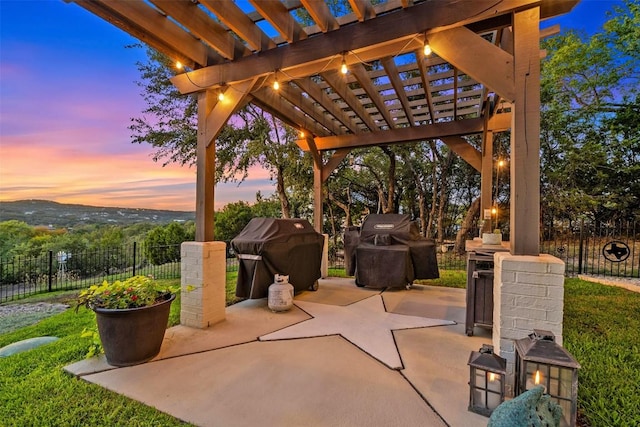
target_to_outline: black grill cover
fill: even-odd
[[[353,275],[355,270],[356,283],[361,286],[390,287],[404,287],[415,279],[430,279],[439,277],[434,241],[421,237],[416,223],[411,221],[409,215],[395,214],[371,214],[364,220],[358,237],[353,229],[349,229],[345,234],[345,254],[346,266],[349,274]]]
[[[253,218],[238,236],[231,241],[231,245],[239,260],[239,267],[236,291],[236,296],[243,298],[263,298],[268,296],[268,286],[273,283],[274,274],[290,275],[289,282],[293,285],[296,292],[308,289],[321,277],[321,265],[324,236],[316,232],[307,220],[298,219]]]

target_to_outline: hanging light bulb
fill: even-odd
[[[346,75],[348,72],[348,68],[345,59],[345,54],[343,54],[342,59],[341,69],[340,69],[342,74]]]
[[[272,86],[275,91],[278,91],[280,87],[280,85],[277,76],[277,69],[274,73],[274,81]]]
[[[505,165],[505,161],[501,159],[501,160],[498,161],[498,167],[503,167]]]
[[[225,90],[225,86],[221,86],[221,87],[218,93],[218,100],[221,102],[225,100],[225,96],[224,92]]]
[[[176,61],[175,65],[176,69],[181,70],[182,70],[184,66],[180,61]]]
[[[299,135],[302,139],[303,138],[305,137],[305,133],[304,130],[300,130]]]
[[[432,51],[432,50],[429,44],[427,37],[425,36],[423,51],[424,51],[424,55],[425,57],[431,55]]]

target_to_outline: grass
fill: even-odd
[[[80,380],[65,373],[62,368],[67,365],[83,359],[90,342],[90,338],[81,338],[80,333],[84,327],[91,328],[95,325],[95,315],[90,310],[80,309],[77,314],[71,309],[65,312],[45,319],[36,324],[0,336],[0,347],[24,339],[41,336],[58,336],[60,340],[38,348],[3,359],[0,364],[0,419],[5,426],[78,426],[82,425],[101,426],[125,425],[130,426],[180,426],[186,424],[157,410],[93,384]],[[180,304],[173,304],[174,309]]]
[[[417,284],[439,286],[458,288],[466,289],[466,270],[440,270],[440,277],[437,279],[417,280],[413,282]]]
[[[580,418],[587,421],[591,427],[619,426],[640,426],[640,294],[622,289],[574,279],[567,279],[565,285],[565,303],[563,345],[581,364],[579,375],[579,410]]]
[[[95,326],[95,316],[91,311],[82,309],[76,314],[72,309],[42,320],[38,323],[9,333],[0,334],[0,347],[27,338],[49,335],[58,336],[60,340],[48,345],[3,359],[0,364],[0,420],[8,425],[49,425],[72,426],[81,425],[104,426],[120,425],[135,426],[160,425],[164,426],[187,425],[180,421],[145,405],[65,374],[62,367],[82,359],[90,343],[90,339],[79,337],[83,328]],[[640,294],[622,289],[574,279],[567,279],[565,287],[564,345],[582,365],[579,375],[579,425],[593,427],[626,426],[640,426]],[[466,276],[464,270],[454,271],[442,271],[439,279],[420,281],[418,283],[461,288],[465,288]],[[234,290],[237,276],[233,273],[227,275],[227,304],[235,300]],[[172,305],[170,324],[179,323],[179,300]],[[53,294],[53,301],[64,302],[75,295],[69,292]],[[26,302],[43,301],[45,297],[41,295]]]

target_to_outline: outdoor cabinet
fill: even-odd
[[[498,251],[506,251],[507,247],[500,245],[482,245],[482,242],[475,241],[467,241],[466,247],[467,253],[467,273],[466,316],[465,331],[467,336],[473,336],[475,326],[487,328],[493,328],[493,292],[494,270],[494,253]]]

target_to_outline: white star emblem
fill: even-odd
[[[374,357],[392,369],[404,369],[391,331],[396,330],[456,324],[451,321],[414,316],[409,316],[386,312],[381,295],[376,295],[347,306],[336,306],[296,300],[295,305],[314,317],[313,318],[269,334],[259,337],[263,341],[285,339],[317,337],[317,336],[340,335],[365,352]]]

